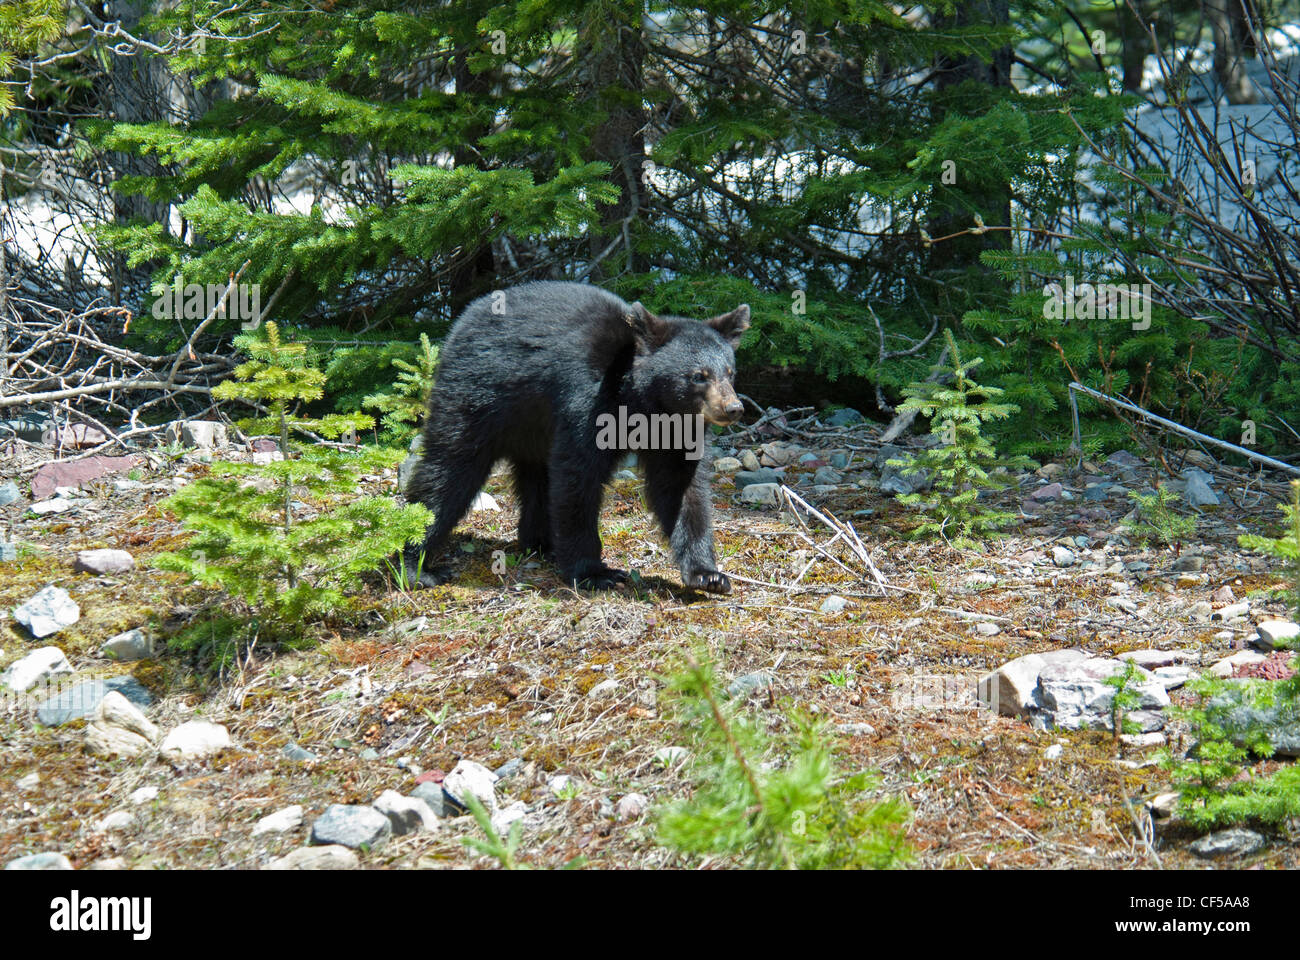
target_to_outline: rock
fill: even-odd
[[[1050,760],[1057,760],[1063,755],[1063,745],[1059,744],[1050,745],[1044,752],[1044,758]]]
[[[757,456],[751,451],[747,450],[742,452],[740,457],[743,468],[748,471],[753,472],[757,472],[762,468]]]
[[[1052,561],[1055,566],[1060,567],[1067,567],[1075,564],[1077,561],[1076,555],[1069,549],[1058,545],[1052,547]]]
[[[1143,465],[1143,461],[1138,458],[1131,453],[1125,450],[1117,450],[1106,458],[1106,463],[1122,467],[1139,467]]]
[[[995,623],[987,621],[979,621],[974,624],[974,631],[983,636],[995,636],[1001,633],[1001,628]]]
[[[224,448],[228,445],[227,429],[224,424],[214,421],[189,421],[181,424],[180,435],[180,441],[185,447],[211,451]]]
[[[1205,859],[1248,856],[1263,848],[1264,841],[1261,835],[1253,831],[1240,828],[1234,828],[1209,834],[1189,844],[1188,849],[1195,856]]]
[[[648,808],[650,802],[648,797],[639,793],[628,793],[620,799],[615,808],[616,819],[620,822],[626,822],[640,818]]]
[[[932,477],[929,471],[897,464],[886,461],[882,467],[880,481],[880,491],[885,494],[906,495],[928,489],[932,481]],[[906,461],[910,456],[899,448],[893,448],[899,452],[893,460]]]
[[[1160,681],[1166,690],[1176,689],[1184,685],[1192,677],[1192,669],[1186,666],[1162,666],[1154,669],[1153,673]]]
[[[746,486],[741,492],[741,502],[759,505],[774,506],[779,502],[779,486],[775,483],[757,483]]]
[[[1293,705],[1278,697],[1270,706],[1264,703],[1255,704],[1244,702],[1242,688],[1229,688],[1210,700],[1210,707],[1215,713],[1215,720],[1238,746],[1247,746],[1252,734],[1265,733],[1277,756],[1300,757],[1300,714]]]
[[[100,650],[100,655],[106,658],[121,661],[132,661],[149,658],[153,652],[151,639],[141,629],[137,628],[115,635],[104,643]]]
[[[354,849],[363,847],[377,849],[386,843],[392,834],[392,827],[388,817],[371,806],[333,804],[312,824],[311,843],[319,846],[338,845]]]
[[[842,477],[839,472],[830,467],[819,467],[814,474],[814,483],[821,485],[828,485],[832,486],[838,484],[842,481]]]
[[[1290,621],[1270,620],[1259,623],[1256,628],[1258,635],[1257,646],[1264,650],[1271,650],[1300,636],[1300,625]]]
[[[714,472],[721,474],[734,474],[742,468],[742,464],[740,460],[734,457],[721,457],[713,461]]]
[[[31,411],[27,411],[19,414],[16,419],[0,420],[0,440],[12,436],[34,443],[41,443],[44,432],[52,427],[53,423],[48,416]]]
[[[204,720],[191,720],[173,729],[164,740],[160,748],[161,753],[177,758],[194,759],[210,756],[233,745],[227,728],[220,724]]]
[[[31,496],[33,500],[40,501],[52,496],[58,487],[78,487],[107,474],[130,470],[137,465],[138,458],[133,456],[114,457],[96,456],[82,460],[63,463],[48,463],[39,468],[33,476],[31,483]]]
[[[790,465],[797,457],[799,451],[792,445],[777,441],[761,444],[759,461],[762,466],[771,467]]]
[[[111,870],[115,871],[128,869],[127,861],[121,857],[114,857],[110,858],[103,858],[95,861],[84,867],[85,870],[100,871],[107,871]]]
[[[493,772],[481,764],[471,761],[461,760],[444,779],[442,786],[445,792],[460,806],[467,809],[466,796],[474,796],[490,814],[498,808],[494,785],[497,779]]]
[[[355,869],[360,865],[356,853],[344,846],[336,845],[299,848],[280,858],[271,861],[262,869],[273,870],[332,870]]]
[[[1219,660],[1209,668],[1209,673],[1222,678],[1232,677],[1237,668],[1260,663],[1267,659],[1265,655],[1251,650],[1243,650]]]
[[[71,424],[60,426],[51,426],[42,433],[41,442],[48,446],[54,446],[66,449],[88,449],[104,443],[109,439],[103,431],[85,424]]]
[[[587,694],[588,698],[593,699],[602,699],[611,695],[616,691],[619,685],[619,681],[613,678],[609,678],[597,684],[590,689]]]
[[[495,498],[481,490],[475,497],[470,506],[471,511],[478,511],[501,512],[501,508]]]
[[[832,413],[826,418],[825,423],[831,426],[846,426],[862,422],[866,419],[859,411],[846,407],[837,410]]]
[[[40,784],[40,777],[37,772],[33,772],[17,780],[15,784],[16,789],[20,791],[29,791],[34,789]]]
[[[846,598],[833,595],[826,598],[819,607],[819,612],[823,614],[836,614],[841,612],[845,609],[849,602]]]
[[[76,623],[80,617],[80,608],[71,598],[67,591],[61,588],[50,585],[40,590],[26,602],[12,610],[12,617],[39,639],[57,632]]]
[[[1110,596],[1105,599],[1106,604],[1130,614],[1136,614],[1139,608],[1138,604],[1129,598],[1117,596]]]
[[[498,781],[507,779],[513,776],[523,768],[525,762],[520,758],[516,757],[504,763],[494,771],[494,775],[498,778]]]
[[[159,729],[145,716],[141,710],[119,691],[109,689],[104,695],[95,709],[93,722],[115,726],[138,734],[151,741],[156,741],[160,735]]]
[[[1220,503],[1219,498],[1201,476],[1195,474],[1188,477],[1182,493],[1183,499],[1191,506],[1197,508],[1208,506],[1216,506]]]
[[[836,729],[838,733],[848,736],[861,736],[874,735],[876,731],[872,725],[864,722],[849,722],[837,724]]]
[[[0,677],[0,685],[15,693],[23,693],[38,685],[47,683],[60,676],[67,676],[73,674],[73,669],[62,650],[53,646],[39,648],[9,666]]]
[[[1055,501],[1061,499],[1063,488],[1059,482],[1052,482],[1039,487],[1029,494],[1030,499],[1041,502],[1048,501]]]
[[[0,542],[0,562],[10,563],[18,560],[18,544],[9,542]]]
[[[579,792],[581,783],[569,774],[559,774],[548,779],[547,786],[551,793],[558,798],[565,799]]]
[[[439,825],[438,817],[429,804],[419,798],[405,797],[393,790],[384,790],[373,803],[373,807],[389,820],[393,834],[399,836],[422,830],[436,830]]]
[[[1046,665],[1039,674],[1035,696],[1038,706],[1035,711],[1043,720],[1060,729],[1110,729],[1111,721],[1110,711],[1116,688],[1104,682],[1125,670],[1125,662],[1105,658],[1089,657]],[[1138,715],[1144,711],[1158,710],[1170,705],[1169,697],[1160,681],[1147,671],[1135,666],[1129,689],[1138,696],[1138,709],[1130,711],[1125,715],[1140,725],[1143,733],[1155,726],[1154,718]]]
[[[689,757],[689,752],[685,747],[679,746],[666,746],[656,750],[653,756],[655,760],[665,766],[672,766],[683,761]]]
[[[1224,585],[1214,592],[1210,597],[1214,602],[1228,604],[1235,600],[1235,596],[1230,586]]]
[[[145,737],[120,727],[92,723],[87,725],[84,737],[87,751],[94,756],[132,758],[145,755],[154,745]]]
[[[82,502],[73,500],[60,498],[32,504],[29,509],[33,513],[39,516],[64,513],[74,509]]]
[[[764,671],[757,671],[740,676],[733,680],[729,685],[726,692],[727,698],[748,697],[753,691],[766,689],[775,683],[775,678],[770,674]]]
[[[72,864],[64,854],[46,852],[24,856],[8,862],[3,869],[7,870],[73,870]]]
[[[143,708],[152,705],[152,698],[140,683],[131,676],[119,676],[106,679],[93,679],[61,691],[38,705],[36,712],[37,721],[46,726],[58,726],[93,714],[110,691],[116,691],[138,707]]]
[[[250,462],[255,465],[259,465],[264,466],[274,462],[279,462],[284,460],[284,454],[278,450],[255,450],[250,455]]]
[[[1131,748],[1142,749],[1160,746],[1164,745],[1167,741],[1163,733],[1153,731],[1139,734],[1121,734],[1120,739],[1121,743]]]
[[[1192,605],[1188,612],[1189,620],[1193,622],[1204,622],[1211,618],[1213,611],[1212,605],[1207,601],[1200,601]]]
[[[105,549],[79,551],[73,568],[80,572],[87,572],[98,575],[106,575],[124,573],[134,568],[135,562],[131,554],[125,550]]]
[[[1088,655],[1079,649],[1064,649],[1023,656],[1004,664],[978,681],[977,698],[995,712],[1007,716],[1023,715],[1038,705],[1034,696],[1040,672],[1049,664],[1070,662],[1086,659]]]
[[[463,810],[446,792],[440,783],[426,782],[417,785],[409,796],[424,802],[438,818],[453,818],[462,814]]]
[[[527,805],[521,801],[516,801],[506,808],[500,809],[491,816],[491,823],[494,829],[500,836],[505,837],[509,833],[511,825],[517,821],[521,820],[527,815]]]
[[[753,471],[742,471],[735,474],[734,483],[737,489],[742,489],[753,484],[778,483],[782,482],[782,475],[771,469],[764,468]]]
[[[254,826],[251,835],[255,837],[270,833],[280,834],[285,833],[298,829],[304,822],[304,811],[302,805],[292,805],[262,817]]]
[[[1179,796],[1178,792],[1167,792],[1158,794],[1148,801],[1146,805],[1152,816],[1158,818],[1167,818],[1173,816],[1178,804]]]
[[[291,760],[299,762],[312,762],[319,759],[318,755],[306,749],[295,743],[288,743],[281,750],[281,754]]]
[[[1240,616],[1248,615],[1250,608],[1249,600],[1223,607],[1213,613],[1211,619],[1216,620],[1230,621]]]
[[[0,485],[0,508],[15,502],[21,498],[21,494],[16,484],[12,480]]]
[[[132,804],[138,806],[152,802],[158,798],[160,792],[158,787],[154,786],[145,786],[137,789],[129,795],[129,799]]]
[[[1140,649],[1119,654],[1116,659],[1132,661],[1138,666],[1148,670],[1153,670],[1159,667],[1166,667],[1195,660],[1197,656],[1194,652],[1183,650],[1172,650]]]
[[[100,833],[128,829],[134,824],[134,817],[127,811],[117,811],[107,816],[93,826],[93,830]]]

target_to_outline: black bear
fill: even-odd
[[[735,346],[749,325],[748,304],[705,322],[653,314],[598,287],[570,282],[534,282],[486,295],[469,304],[446,338],[423,432],[423,453],[406,486],[406,499],[426,505],[436,516],[424,539],[422,584],[438,583],[441,577],[432,564],[499,459],[510,460],[520,504],[519,546],[551,557],[566,582],[603,590],[626,578],[626,574],[602,563],[598,524],[603,488],[623,454],[634,449],[643,467],[647,499],[669,541],[686,587],[718,593],[731,592],[730,580],[715,567],[707,469],[699,469],[706,442],[703,420],[722,425],[737,422],[744,409],[733,388]],[[410,545],[405,563],[412,567],[420,548]]]

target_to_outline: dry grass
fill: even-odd
[[[1090,533],[1104,540],[1119,518],[1067,521],[1081,504],[1056,503],[978,556],[898,537],[907,515],[873,493],[849,489],[815,504],[853,522],[891,589],[883,596],[840,543],[830,549],[853,573],[816,554],[787,517],[732,505],[730,480],[715,482],[719,551],[724,568],[747,578],[729,598],[686,594],[631,481],[615,483],[601,521],[607,559],[640,575],[619,592],[587,596],[564,588],[549,567],[512,566],[504,578],[490,572],[491,551],[515,549],[513,498],[499,475],[488,486],[506,510],[471,515],[455,540],[461,575],[452,585],[405,595],[373,585],[348,618],[309,626],[309,649],[254,649],[246,661],[217,677],[182,653],[118,667],[94,659],[99,643],[114,632],[145,624],[165,638],[218,599],[148,567],[148,558],[177,543],[177,527],[156,506],[162,492],[105,496],[74,515],[17,521],[13,533],[39,552],[5,568],[0,603],[11,608],[47,582],[65,586],[82,606],[82,621],[55,639],[81,670],[134,673],[159,699],[154,718],[165,728],[197,715],[227,724],[238,747],[206,762],[176,767],[161,758],[103,761],[83,754],[80,724],[38,730],[25,714],[0,717],[0,794],[7,798],[0,833],[0,862],[39,850],[63,850],[80,866],[115,855],[133,866],[255,867],[306,842],[306,828],[286,837],[251,838],[257,818],[292,803],[304,805],[308,822],[332,803],[368,803],[383,789],[412,790],[415,769],[447,771],[462,757],[493,766],[522,757],[524,770],[499,785],[503,800],[530,803],[522,860],[554,867],[581,853],[596,868],[687,865],[653,843],[651,822],[615,823],[608,803],[633,790],[662,803],[689,790],[685,769],[658,764],[654,753],[680,736],[664,716],[659,678],[689,641],[707,643],[729,677],[767,670],[776,684],[753,695],[750,709],[774,713],[796,704],[849,728],[838,743],[843,765],[881,771],[881,791],[905,796],[915,814],[909,833],[920,867],[1134,868],[1155,866],[1124,804],[1167,788],[1167,775],[1140,752],[1117,757],[1109,735],[1037,733],[1021,722],[973,709],[968,697],[978,675],[1015,656],[1069,644],[1108,655],[1139,647],[1191,647],[1210,659],[1228,651],[1209,624],[1189,624],[1184,607],[1226,583],[1240,596],[1273,583],[1263,562],[1238,553],[1235,522],[1272,518],[1272,497],[1248,509],[1226,504],[1197,538],[1206,545],[1205,584],[1179,586],[1167,571],[1174,555],[1133,549],[1115,555],[1147,559],[1152,576],[1103,576],[1050,566],[1050,545],[1064,534]],[[399,838],[362,858],[368,867],[462,867],[484,863],[462,846],[474,823],[462,817],[435,833]],[[111,580],[71,571],[77,548],[126,547],[138,558],[135,571]],[[146,784],[162,788],[127,831],[95,833],[94,824]],[[0,629],[1,667],[38,645],[8,620]],[[1132,617],[1102,604],[1115,580],[1127,580],[1146,613]],[[582,784],[576,798],[555,798],[545,783],[554,772],[572,773]],[[1296,866],[1296,848],[1280,844],[1256,858],[1268,866]],[[1199,866],[1173,842],[1158,846],[1163,866]],[[279,753],[292,740],[320,758],[303,765]],[[816,612],[829,592],[851,599],[842,614]],[[999,624],[995,637],[976,633],[972,614]],[[611,696],[594,698],[589,691],[611,677],[619,682]],[[24,793],[14,784],[35,770],[42,782]],[[1048,761],[1043,751],[1059,741],[1063,755]]]

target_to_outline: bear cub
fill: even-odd
[[[598,287],[569,282],[535,282],[492,293],[470,303],[445,339],[423,433],[423,453],[404,490],[407,501],[423,503],[436,515],[422,547],[409,544],[404,562],[414,568],[423,549],[422,585],[442,583],[447,572],[432,565],[499,459],[510,460],[520,504],[518,537],[521,549],[549,556],[567,583],[603,590],[627,578],[626,574],[602,563],[598,522],[604,486],[625,453],[634,452],[643,468],[646,498],[672,548],[685,587],[729,594],[731,581],[716,568],[707,469],[700,466],[707,443],[703,421],[724,425],[739,421],[744,409],[734,390],[734,349],[750,323],[748,304],[705,322],[672,316],[657,316]],[[646,432],[620,428],[650,422],[650,434],[668,442],[646,442]]]

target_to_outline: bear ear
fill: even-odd
[[[706,323],[720,334],[729,344],[733,349],[737,346],[743,334],[750,326],[750,309],[748,304],[742,304],[731,312],[709,319]]]
[[[624,318],[633,331],[639,352],[648,353],[660,347],[669,340],[674,329],[671,323],[649,312],[638,300],[631,305],[630,311],[624,314]]]

